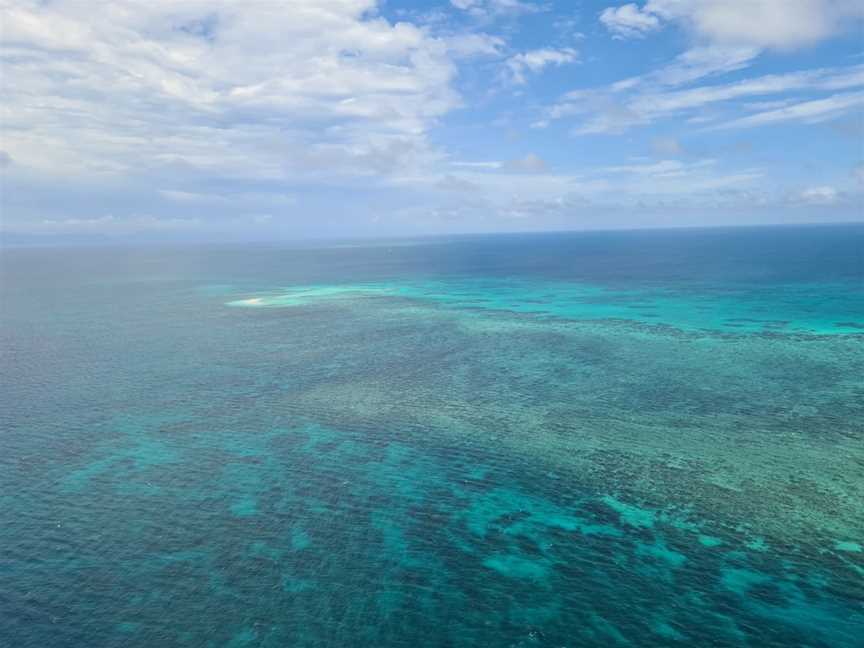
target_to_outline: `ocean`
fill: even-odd
[[[864,225],[468,236],[333,243],[3,249],[0,258],[0,645],[18,648],[191,646],[266,647],[658,646],[853,647],[864,644]]]

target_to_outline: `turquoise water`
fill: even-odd
[[[864,323],[864,227],[773,229],[470,238],[323,248],[251,247],[96,250],[5,250],[2,261],[0,453],[0,644],[19,646],[858,646],[864,630]]]
[[[759,284],[730,287],[688,286],[684,289],[648,287],[628,290],[583,283],[517,278],[454,277],[447,280],[406,281],[302,286],[294,286],[258,293],[228,303],[232,306],[268,308],[311,305],[317,302],[383,297],[400,297],[460,310],[475,310],[530,314],[558,319],[593,321],[617,320],[649,326],[665,326],[687,331],[730,332],[768,332],[834,334],[864,333],[864,322],[852,319],[864,312],[864,293],[851,294],[849,284],[786,284],[766,286]]]

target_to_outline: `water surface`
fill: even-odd
[[[848,226],[477,237],[315,248],[265,246],[185,248],[6,250],[2,253],[0,520],[0,643],[22,646],[857,646],[864,631],[864,260],[864,227]]]

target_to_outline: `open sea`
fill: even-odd
[[[0,645],[16,648],[286,647],[495,647],[718,646],[852,648],[864,646],[864,225],[478,236],[333,244],[3,249],[0,264]]]

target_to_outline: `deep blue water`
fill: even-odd
[[[840,226],[492,236],[316,245],[8,249],[0,251],[0,646],[77,646],[862,646],[864,621],[864,226]]]

